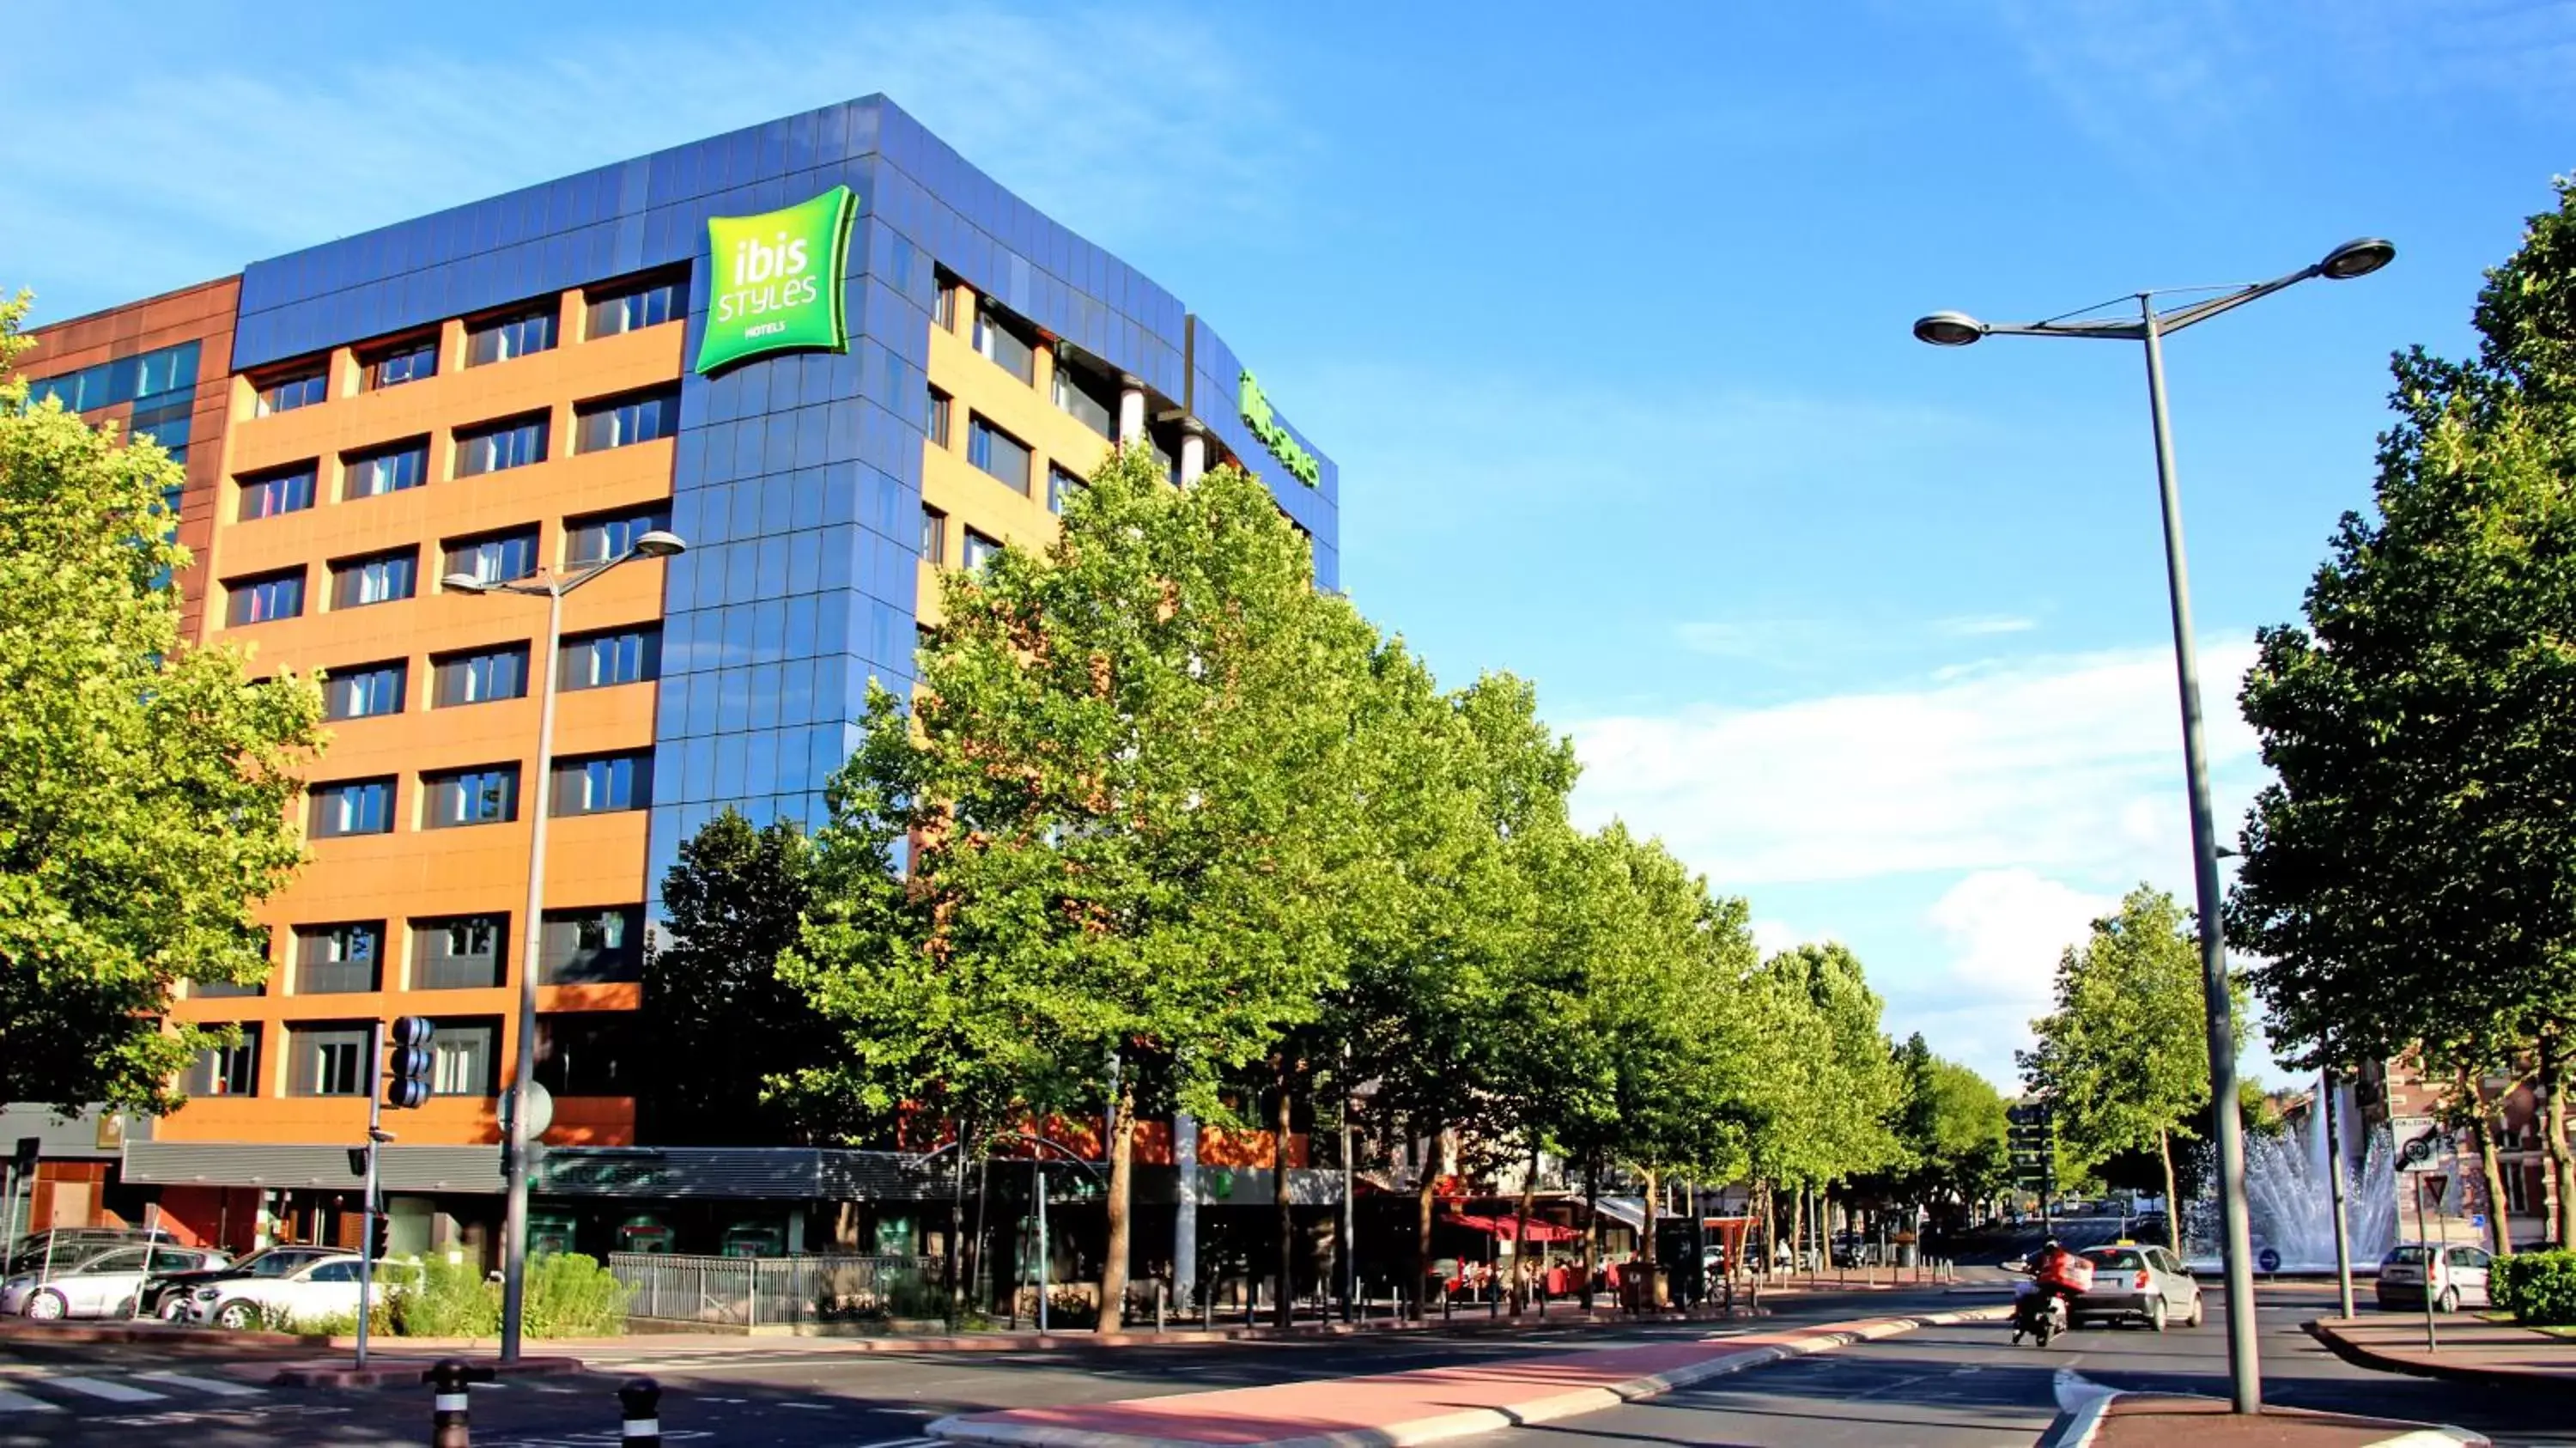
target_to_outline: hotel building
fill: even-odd
[[[520,972],[539,980],[537,1076],[554,1098],[536,1214],[541,1236],[593,1250],[656,1245],[711,1252],[728,1230],[801,1246],[808,1205],[920,1194],[910,1174],[868,1152],[656,1149],[638,1137],[633,1021],[642,942],[678,846],[723,809],[820,825],[825,781],[855,748],[868,680],[909,690],[918,629],[936,623],[936,570],[1050,540],[1066,489],[1124,441],[1152,446],[1181,483],[1224,460],[1248,466],[1312,543],[1319,584],[1336,585],[1337,470],[1276,413],[1220,335],[1167,290],[1002,188],[883,97],[865,98],[637,158],[273,258],[226,278],[42,329],[21,370],[68,407],[152,434],[186,461],[179,530],[196,563],[182,581],[190,637],[248,649],[254,670],[323,671],[332,739],[310,777],[307,867],[265,906],[272,970],[264,988],[193,987],[174,1008],[182,1020],[240,1025],[241,1045],[200,1062],[179,1112],[130,1126],[103,1200],[121,1217],[148,1199],[175,1231],[240,1247],[269,1238],[355,1242],[357,1189],[345,1148],[364,1139],[374,1024],[407,1013],[436,1022],[434,1093],[424,1109],[392,1114],[384,1167],[396,1250],[487,1245],[501,1214],[497,1110],[516,1054]],[[652,528],[686,540],[681,556],[630,562],[566,599],[558,638],[542,598],[446,587],[453,573],[493,582],[569,572],[618,555]],[[522,960],[530,828],[551,812],[539,958]],[[547,649],[560,689],[552,771],[532,779]]]

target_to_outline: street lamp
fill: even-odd
[[[532,662],[539,671],[540,724],[533,772],[534,792],[520,976],[515,1067],[510,1090],[504,1166],[507,1189],[504,1252],[504,1297],[499,1361],[512,1364],[519,1360],[522,1336],[532,1148],[534,1137],[530,1101],[534,1067],[537,1006],[537,964],[542,947],[541,917],[556,695],[555,656],[559,646],[564,596],[628,561],[671,557],[685,551],[686,543],[673,533],[655,528],[636,538],[625,552],[571,574],[511,581],[489,581],[470,573],[450,572],[441,581],[449,591],[478,595],[505,593],[544,596],[549,600],[548,627]],[[522,799],[532,797],[523,785]]]
[[[2242,1132],[2237,1112],[2234,1025],[2220,919],[2219,856],[2214,834],[2177,484],[2165,395],[2161,338],[2310,278],[2345,280],[2370,274],[2394,259],[2395,247],[2383,238],[2361,238],[2336,247],[2317,262],[2274,280],[2219,290],[2217,294],[2159,311],[2156,291],[2139,291],[2137,319],[2086,317],[2094,308],[2035,323],[1988,323],[1956,311],[1935,312],[1914,322],[1913,333],[1927,345],[1962,347],[1991,336],[2070,337],[2142,342],[2144,349],[2157,465],[2187,771],[2203,974],[2205,1023],[2219,1161],[2229,1358],[2234,1411],[2245,1415],[2262,1410]],[[2179,1203],[2168,1204],[2178,1224]]]

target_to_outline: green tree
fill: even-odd
[[[908,713],[880,691],[871,701],[867,743],[839,778],[833,832],[863,857],[911,844],[905,903],[828,901],[860,924],[808,933],[805,972],[827,1006],[849,1018],[930,1022],[937,1053],[908,1052],[869,1089],[913,1100],[962,1075],[1040,1104],[1117,1063],[1102,1327],[1114,1329],[1123,1312],[1135,1113],[1143,1100],[1226,1119],[1220,1089],[1316,1014],[1346,973],[1339,911],[1372,767],[1354,720],[1368,691],[1376,636],[1347,603],[1313,590],[1309,549],[1256,479],[1229,466],[1175,490],[1146,451],[1117,454],[1068,505],[1060,538],[1045,552],[1010,549],[981,569],[943,577],[943,625],[920,659],[921,693]]]
[[[2006,1103],[1998,1091],[1973,1069],[1935,1056],[1918,1032],[1898,1048],[1896,1060],[1903,1084],[1895,1127],[1904,1160],[1884,1181],[1883,1189],[1896,1199],[1922,1206],[1971,1203],[2003,1190],[2011,1176]]]
[[[2060,1149],[2074,1171],[2091,1171],[2119,1152],[2154,1148],[2161,1165],[2169,1212],[2179,1209],[2172,1142],[2210,1095],[2202,968],[2195,926],[2171,895],[2142,884],[2126,895],[2117,914],[2094,921],[2085,944],[2065,950],[2056,972],[2053,1012],[2032,1023],[2036,1049],[2018,1054],[2028,1085],[2053,1108]]]
[[[2452,363],[2415,348],[2393,360],[2395,422],[2380,440],[2374,517],[2347,513],[2305,598],[2306,625],[2265,629],[2241,699],[2277,781],[2258,796],[2243,832],[2244,865],[2230,902],[2230,932],[2266,962],[2252,973],[2271,1013],[2277,1050],[2301,1064],[2349,1065],[2419,1049],[2438,1060],[2528,1053],[2545,1108],[2541,1137],[2555,1181],[2561,1239],[2576,1238],[2576,1177],[2564,1106],[2576,1037],[2576,714],[2576,345],[2576,186],[2560,181],[2556,208],[2531,219],[2520,251],[2489,274],[2476,306],[2477,357]]]
[[[300,833],[288,822],[301,768],[319,746],[320,695],[310,682],[287,676],[251,683],[238,652],[182,644],[176,577],[190,565],[163,497],[182,487],[185,472],[156,444],[87,425],[52,401],[34,406],[14,364],[30,344],[19,332],[28,299],[0,302],[0,700],[0,1002],[0,1101],[167,1110],[177,1103],[171,1081],[217,1035],[162,1021],[176,981],[253,983],[265,977],[266,954],[250,913],[301,861]]]
[[[1891,1047],[1881,1029],[1882,1002],[1868,986],[1863,965],[1846,947],[1831,943],[1802,945],[1770,956],[1747,984],[1754,1019],[1760,1026],[1752,1048],[1760,1053],[1749,1155],[1753,1176],[1768,1189],[1817,1190],[1891,1168],[1904,1159],[1894,1124],[1904,1084]]]
[[[838,1055],[839,1032],[779,968],[780,956],[798,941],[814,893],[812,847],[796,824],[781,819],[759,829],[729,807],[683,844],[661,890],[669,932],[644,961],[641,1022],[654,1064],[643,1085],[647,1128],[654,1140],[674,1144],[824,1144],[852,1137],[882,1113],[822,1090],[804,1090],[809,1075]]]

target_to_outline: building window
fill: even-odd
[[[326,401],[328,392],[327,368],[317,367],[262,386],[258,394],[257,416],[265,416],[289,411]]]
[[[552,349],[555,344],[557,310],[550,304],[542,308],[474,324],[468,330],[465,365],[469,367],[485,365]]]
[[[633,1012],[551,1013],[539,1016],[534,1079],[555,1096],[630,1096],[638,1094],[630,1058],[636,1049]]]
[[[49,399],[58,400],[66,411],[82,412],[193,389],[198,377],[200,342],[192,341],[100,363],[71,372],[29,381],[29,405],[39,406]]]
[[[565,543],[568,567],[603,564],[626,555],[646,532],[668,529],[669,521],[667,510],[657,508],[568,520]]]
[[[1025,496],[1029,488],[1031,452],[1028,447],[979,416],[973,416],[969,423],[968,456],[970,463]]]
[[[353,1025],[288,1028],[292,1064],[289,1087],[290,1094],[301,1096],[359,1096],[368,1091],[368,1055],[372,1042],[372,1027]]]
[[[366,363],[363,375],[365,388],[380,389],[436,376],[439,345],[434,337],[402,344]]]
[[[418,439],[390,447],[344,457],[342,499],[352,500],[382,495],[419,486],[427,480],[427,439]]]
[[[517,813],[518,771],[516,765],[496,765],[464,770],[425,774],[422,781],[427,792],[425,828],[439,829],[514,822]]]
[[[334,561],[331,565],[332,585],[331,608],[347,609],[413,598],[417,567],[417,548],[407,548],[382,554]]]
[[[467,989],[495,987],[504,983],[503,966],[508,916],[485,914],[413,922],[413,989]]]
[[[238,520],[245,522],[309,509],[314,505],[316,464],[306,463],[289,469],[239,480]]]
[[[324,686],[327,719],[337,721],[397,714],[403,711],[406,695],[407,663],[400,660],[328,671]]]
[[[458,478],[474,476],[543,462],[547,456],[548,418],[543,413],[458,430],[455,471]]]
[[[650,805],[653,754],[648,750],[555,761],[553,772],[552,811],[557,817],[644,809]]]
[[[442,575],[465,574],[487,585],[508,582],[534,575],[538,565],[538,532],[534,527],[449,541],[444,546]]]
[[[951,397],[937,387],[928,388],[928,404],[926,424],[926,434],[930,443],[944,448],[949,446],[951,409]]]
[[[667,388],[579,405],[577,409],[576,452],[595,452],[670,437],[675,432],[679,402],[677,390]]]
[[[946,534],[947,514],[925,504],[922,509],[920,552],[921,559],[934,564],[946,563]]]
[[[297,950],[297,994],[364,993],[378,991],[382,923],[368,922],[301,927],[296,930]]]
[[[304,569],[298,568],[289,571],[232,580],[227,583],[227,623],[237,626],[297,617],[303,612]]]
[[[1115,438],[1114,401],[1103,398],[1094,384],[1075,369],[1064,364],[1059,353],[1059,362],[1054,371],[1051,389],[1054,403],[1059,409],[1080,421],[1104,438]]]
[[[445,708],[525,697],[528,686],[529,647],[524,643],[495,648],[440,656],[433,660],[433,708]]]
[[[939,329],[953,333],[956,327],[959,284],[956,279],[943,271],[937,274],[935,282],[934,320]]]
[[[963,530],[963,544],[960,556],[961,566],[970,571],[981,569],[1004,550],[1002,543],[970,527]]]
[[[437,1020],[431,1040],[432,1066],[430,1093],[436,1096],[488,1097],[497,1094],[497,1024],[489,1020],[455,1021]]]
[[[636,980],[640,974],[643,927],[640,906],[547,911],[543,918],[539,980],[544,984],[592,983]]]
[[[212,1046],[201,1052],[187,1080],[186,1089],[189,1095],[199,1097],[256,1095],[260,1029],[259,1023],[243,1023],[235,1027],[239,1037],[237,1044]]]
[[[660,625],[645,626],[566,637],[562,644],[559,687],[569,691],[648,681],[658,678],[661,632]]]
[[[685,279],[670,278],[608,291],[591,293],[587,306],[585,336],[595,340],[684,318],[686,313]]]
[[[393,779],[372,779],[317,785],[311,788],[313,817],[310,832],[316,839],[388,833],[392,827]]]
[[[1034,383],[1034,347],[1011,324],[1002,320],[988,304],[979,304],[975,320],[973,344],[977,353],[999,365],[1025,383]]]
[[[1061,515],[1071,497],[1083,487],[1082,481],[1062,468],[1050,465],[1048,472],[1047,507],[1052,514]]]

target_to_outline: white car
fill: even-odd
[[[130,1315],[145,1281],[154,1275],[223,1266],[230,1260],[221,1252],[181,1247],[136,1245],[110,1248],[85,1257],[61,1269],[22,1274],[0,1283],[0,1314],[22,1315],[37,1320]]]
[[[323,1257],[283,1276],[224,1279],[197,1288],[187,1302],[186,1320],[239,1330],[322,1321],[337,1318],[354,1318],[360,1303],[362,1258],[353,1253]],[[378,1303],[409,1278],[413,1270],[407,1263],[375,1263],[374,1296]]]
[[[2443,1247],[2411,1242],[2398,1244],[2380,1264],[2375,1294],[2382,1309],[2423,1309],[2428,1293],[2427,1280],[2431,1281],[2429,1292],[2437,1311],[2450,1312],[2463,1307],[2487,1307],[2491,1256],[2483,1248],[2457,1243]]]

